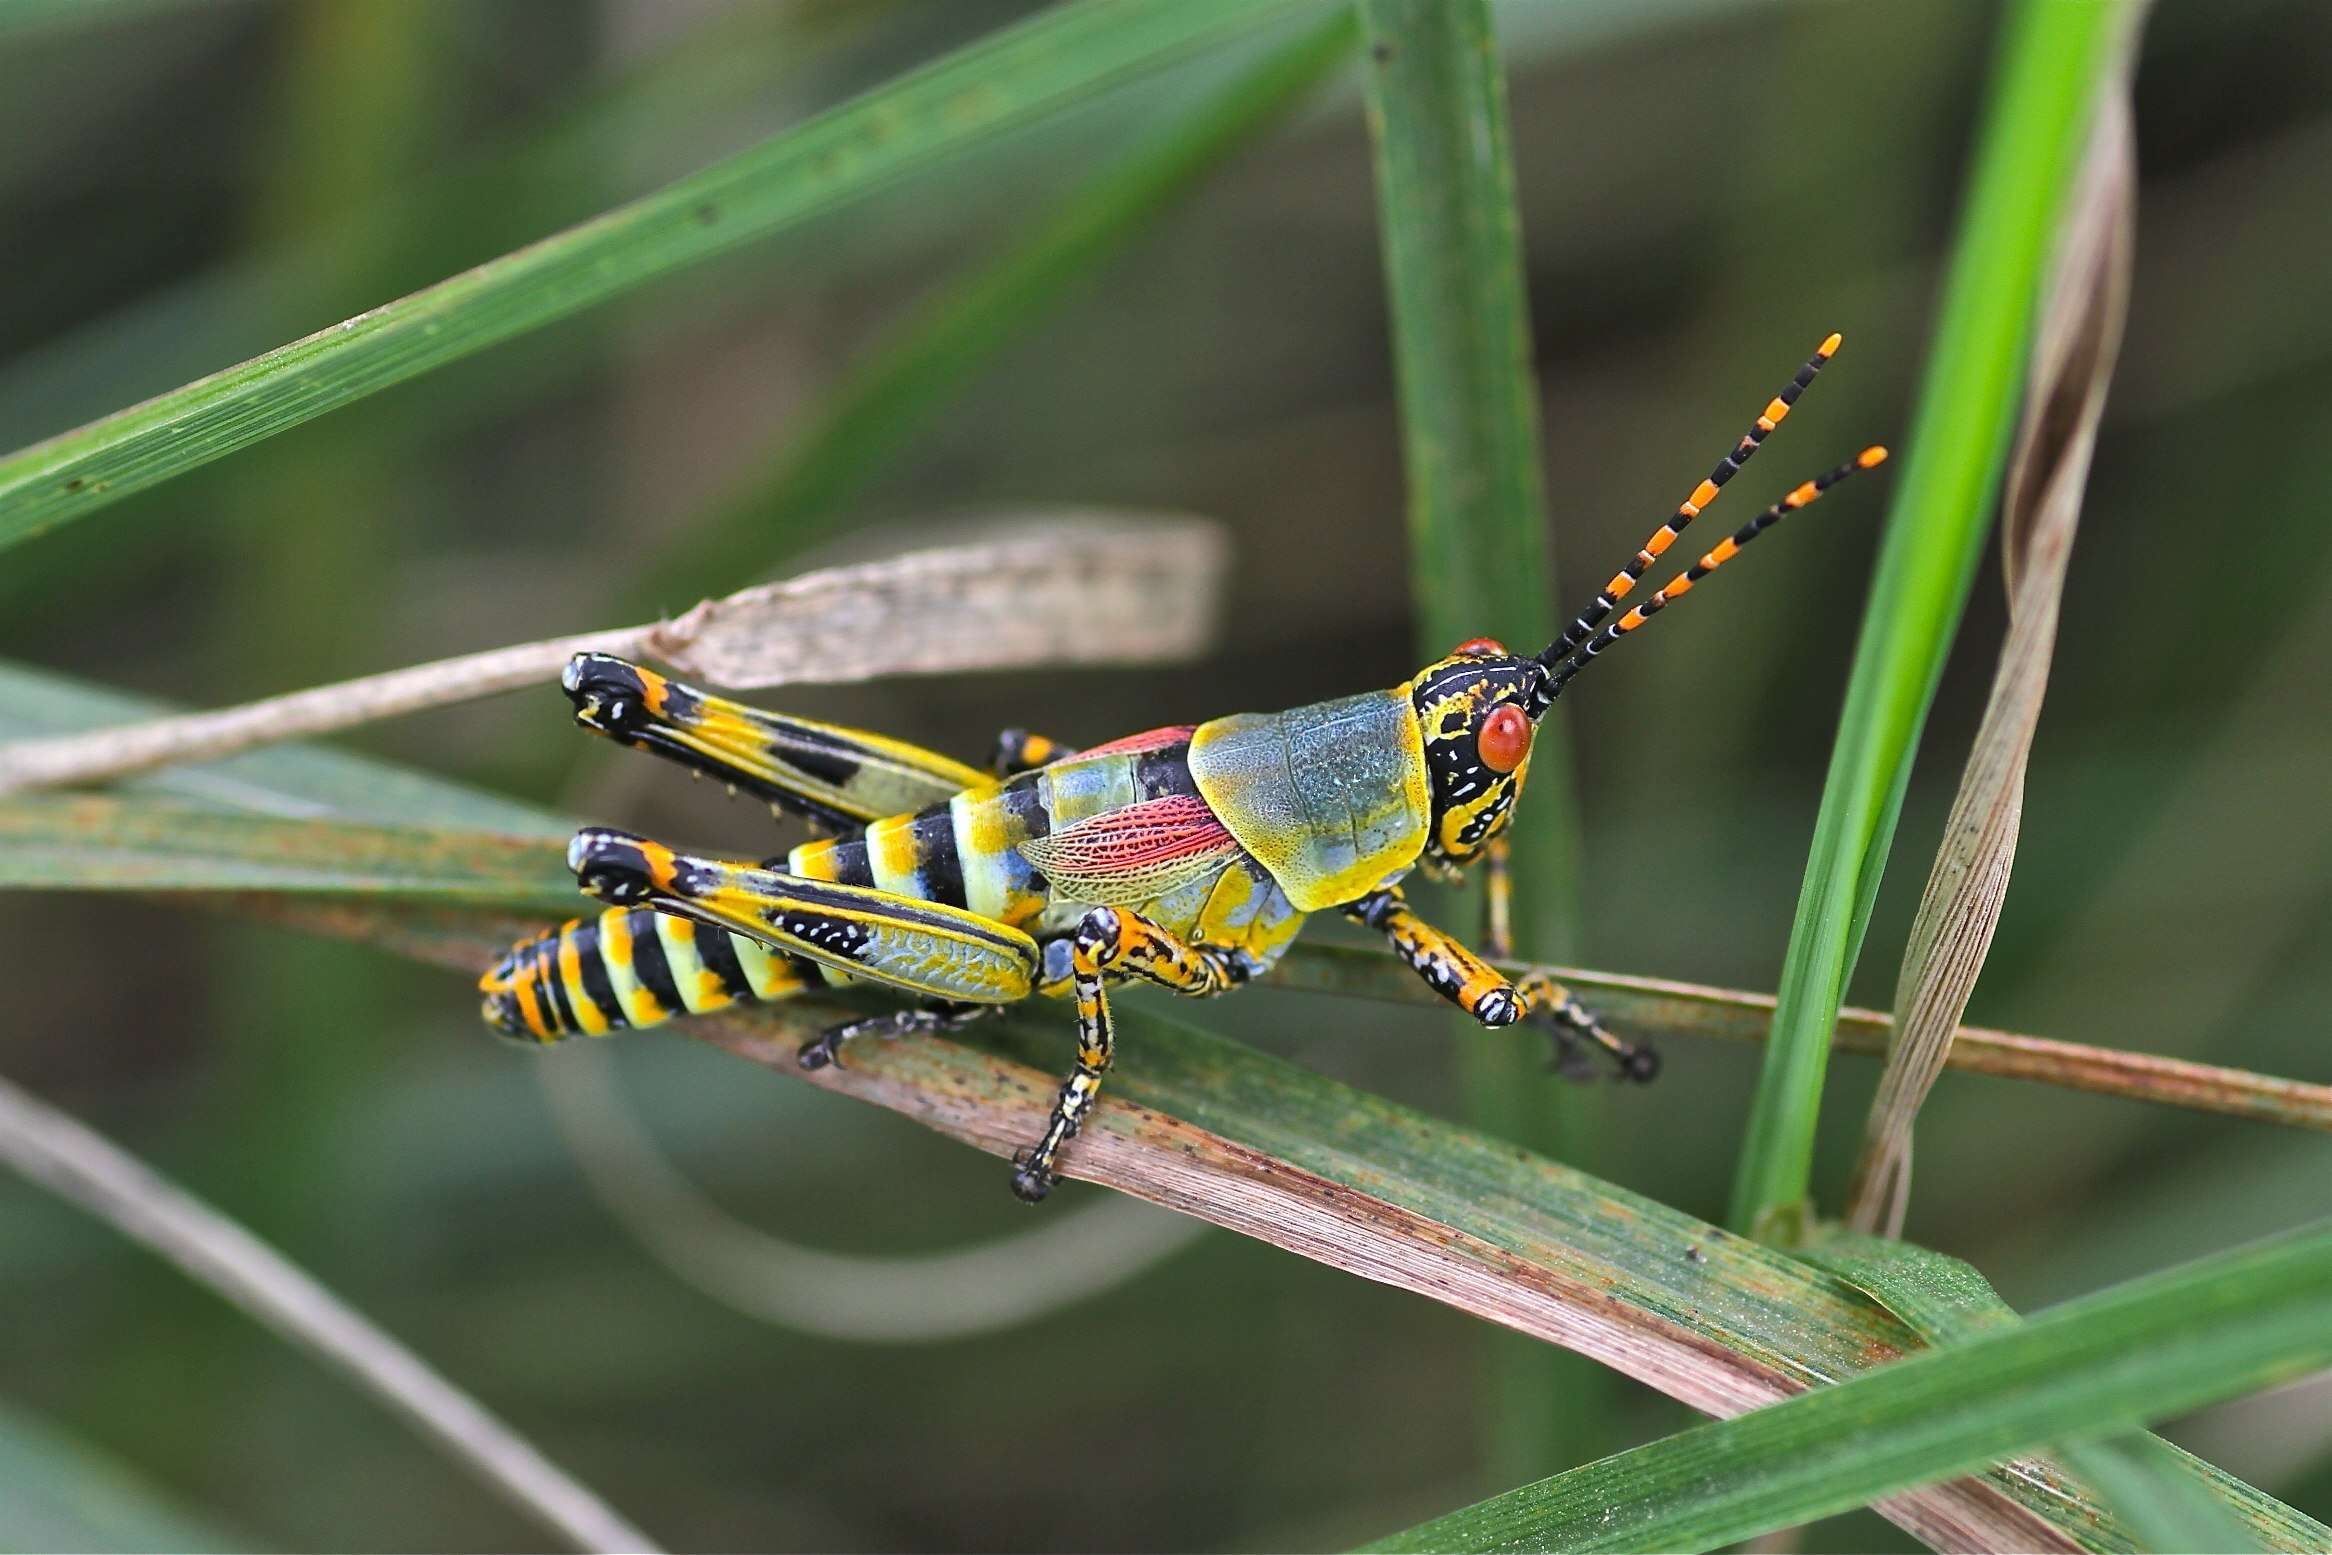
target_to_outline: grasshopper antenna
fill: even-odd
[[[1552,673],[1584,642],[1690,523],[1716,499],[1723,486],[1751,459],[1767,436],[1786,418],[1796,401],[1840,347],[1843,337],[1835,332],[1829,335],[1756,419],[1752,426],[1621,570],[1617,572],[1558,639],[1536,657],[1542,668]]]
[[[1728,561],[1757,536],[1780,521],[1787,514],[1812,504],[1831,488],[1857,472],[1877,466],[1889,456],[1886,447],[1873,445],[1842,465],[1800,485],[1746,523],[1644,601],[1586,640],[1575,656],[1547,677],[1541,694],[1550,703],[1577,674],[1618,639],[1635,630]]]

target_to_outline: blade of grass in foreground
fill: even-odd
[[[2260,1538],[2246,1521],[2250,1489],[2160,1438],[2138,1430],[2121,1436],[2050,1447],[2051,1457],[2083,1479],[2106,1505],[2115,1508],[2146,1548],[2158,1551],[2204,1550],[2227,1552],[2259,1549]],[[1897,1241],[1843,1232],[1828,1235],[1800,1256],[1847,1279],[1899,1317],[1931,1345],[1945,1346],[2016,1326],[2021,1320],[1974,1268],[1961,1260]]]
[[[1104,1145],[1081,1143],[1080,1173],[1576,1349],[1713,1413],[1730,1413],[1918,1347],[1919,1330],[1805,1265],[1482,1136],[1468,1135],[1178,1025],[1145,1019],[1138,997],[1124,1014],[1137,1036],[1114,1092],[1101,1132],[1129,1123],[1146,1143],[1131,1177],[1118,1174]],[[365,833],[352,844],[328,823],[226,816],[183,808],[129,818],[125,801],[42,799],[24,834],[83,852],[56,860],[55,883],[85,883],[127,866],[128,883],[473,972],[513,938],[574,908],[553,843],[436,832],[426,858],[374,859],[384,839]],[[834,1084],[1007,1151],[1046,1103],[1062,1053],[1058,1028],[1030,1022],[1034,1037],[1008,1035],[983,1050],[942,1045],[828,1073]],[[1930,1536],[2049,1548],[2124,1547],[2105,1513],[2036,1471],[2022,1467],[1983,1487],[1964,1483],[1889,1504],[1888,1513]],[[803,1002],[724,1024],[683,1026],[795,1075],[791,1047],[834,1014]],[[2275,1548],[2306,1548],[2320,1531],[2271,1499],[2214,1477]],[[233,892],[254,860],[276,871],[272,890]],[[417,872],[443,871],[449,892],[424,905]],[[1036,1065],[999,1067],[996,1050]],[[285,791],[276,808],[319,797]],[[70,837],[70,814],[88,822],[83,835]]]
[[[1424,1117],[1146,1010],[1138,994],[1124,1011],[1126,1060],[1068,1164],[1070,1175],[1106,1184],[1333,1266],[1431,1298],[1584,1354],[1709,1413],[1727,1415],[1882,1364],[1920,1345],[1918,1334],[1868,1296],[1810,1265],[1496,1140]],[[807,1076],[793,1059],[800,1042],[837,1016],[834,1007],[799,1003],[683,1023],[675,1028],[791,1077],[867,1099],[998,1155],[1009,1155],[1040,1123],[1068,1048],[1058,1023],[1023,1016],[979,1029],[977,1045],[938,1040],[893,1042]],[[2137,1547],[2113,1516],[2040,1464],[2024,1464],[1888,1498],[1879,1510],[1938,1547],[2118,1551]],[[266,918],[469,972],[498,949],[511,929],[447,910],[267,898],[240,904]],[[2272,1498],[2212,1475],[2271,1549],[2318,1549],[2332,1533]]]
[[[611,298],[693,263],[828,210],[1120,81],[1267,24],[1320,0],[1081,0],[1021,23],[631,204],[232,368],[0,460],[0,546],[13,543],[394,384]]]
[[[1141,1034],[1072,1170],[1340,1267],[1401,1286],[1585,1353],[1712,1413],[1731,1413],[1917,1348],[1921,1336],[1883,1308],[1801,1263],[1483,1136],[1467,1134],[1182,1026],[1144,1018],[1138,998],[1125,1017]],[[180,809],[170,825],[145,826],[90,810],[81,859],[62,861],[57,883],[104,874],[107,852],[149,834],[168,879],[148,872],[136,883],[473,973],[513,938],[580,901],[550,882],[558,850],[549,842],[437,834],[428,859],[375,860],[388,878],[372,885],[350,879],[381,839],[350,847],[324,822],[263,821],[234,847],[219,814]],[[985,1048],[902,1043],[822,1073],[819,1083],[865,1096],[1006,1154],[1036,1124],[1063,1058],[1058,1027],[1034,1023],[1035,1038],[1007,1033]],[[2033,1548],[2124,1547],[2107,1515],[2062,1486],[2022,1470],[1890,1501],[1887,1513],[1928,1537]],[[798,1077],[791,1051],[833,1013],[807,1003],[681,1027]],[[2271,1548],[2310,1548],[2323,1532],[2278,1503],[2234,1486]],[[217,890],[255,859],[280,870],[315,872],[319,896],[294,887],[239,894]],[[293,789],[272,795],[271,809],[317,803],[337,793],[345,774],[333,770],[322,793],[300,792],[288,749],[241,759],[286,768]],[[418,870],[445,870],[451,896],[480,906],[416,905]],[[65,807],[124,802],[49,800],[25,830],[55,846]],[[997,1050],[1035,1065],[998,1065]]]
[[[1381,233],[1399,384],[1412,579],[1422,659],[1432,660],[1466,639],[1487,635],[1534,648],[1553,637],[1553,573],[1545,529],[1536,390],[1528,358],[1528,327],[1502,65],[1486,0],[1360,0]],[[1504,1483],[1603,1451],[1600,1378],[1546,1352],[1493,1338],[1484,1391],[1494,1402],[1487,1482]],[[1551,714],[1537,736],[1529,822],[1511,833],[1520,941],[1536,956],[1558,956],[1575,907],[1576,825],[1569,755],[1557,716]],[[1527,1046],[1462,1040],[1455,1050],[1472,1123],[1523,1144],[1576,1159],[1587,1153],[1592,1112],[1572,1096],[1549,1103]],[[1420,898],[1427,912],[1457,910],[1445,896]]]
[[[1884,866],[1919,734],[1980,557],[2024,376],[2024,361],[2059,206],[2088,133],[2090,110],[2132,6],[2022,0],[2010,10],[2000,65],[1947,278],[1933,349],[1881,546],[1782,975],[1778,1007],[1735,1183],[1730,1222],[1736,1229],[1793,1241],[1808,1214],[1813,1144],[1832,1029]]]
[[[2148,1277],[2053,1309],[2019,1325],[1908,1358],[1742,1417],[1706,1425],[1558,1476],[1402,1533],[1371,1547],[1383,1551],[1708,1549],[1821,1517],[2054,1442],[2090,1440],[2332,1366],[2332,1223]]]

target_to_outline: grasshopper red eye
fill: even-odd
[[[1517,705],[1507,703],[1494,708],[1484,720],[1477,738],[1477,745],[1482,762],[1493,771],[1503,774],[1515,771],[1528,756],[1532,735],[1532,724],[1526,713]]]
[[[1509,657],[1509,650],[1498,640],[1485,637],[1478,637],[1460,644],[1453,650],[1452,657]]]

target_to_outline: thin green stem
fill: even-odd
[[[1036,16],[634,202],[224,371],[0,460],[0,546],[22,540],[397,383],[631,291],[671,273],[835,208],[1113,85],[1270,23],[1315,0],[1084,0]]]
[[[1380,220],[1400,392],[1412,573],[1423,658],[1436,658],[1461,641],[1486,634],[1535,648],[1553,636],[1553,578],[1544,518],[1537,396],[1528,356],[1527,311],[1504,88],[1494,30],[1483,0],[1360,0],[1369,54],[1368,112],[1376,154]],[[1573,913],[1577,829],[1569,757],[1561,726],[1551,718],[1537,737],[1528,821],[1513,832],[1517,937],[1534,955],[1560,955]],[[1495,1398],[1493,1471],[1502,1481],[1590,1451],[1581,1435],[1598,1411],[1580,1396],[1598,1380],[1508,1341],[1493,1341],[1489,1386]],[[1575,1104],[1556,1111],[1533,1082],[1538,1058],[1525,1044],[1483,1042],[1472,1029],[1461,1033],[1458,1052],[1469,1117],[1479,1128],[1550,1153],[1581,1155],[1588,1114]],[[1456,911],[1443,896],[1429,910]]]
[[[1781,980],[1779,1003],[1735,1183],[1730,1222],[1738,1229],[1791,1240],[1808,1218],[1813,1145],[1832,1031],[1883,870],[1919,735],[1982,552],[2019,400],[2033,318],[2059,212],[2129,1],[2019,0],[2013,9],[1948,274],[1935,341],[1879,556]]]

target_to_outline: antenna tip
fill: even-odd
[[[1842,334],[1833,331],[1823,342],[1816,352],[1817,356],[1826,359],[1834,355],[1842,344]]]
[[[1889,449],[1880,445],[1873,445],[1863,450],[1857,457],[1855,462],[1859,468],[1868,469],[1885,462],[1889,456]]]

